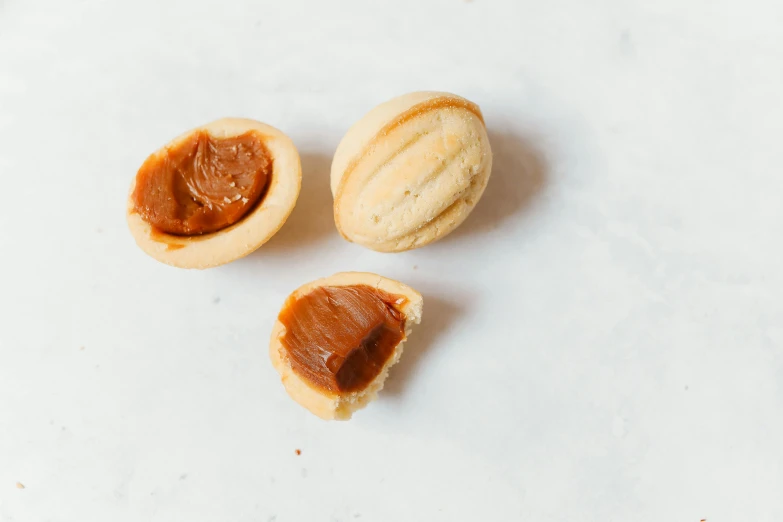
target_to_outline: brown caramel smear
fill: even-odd
[[[295,373],[317,387],[339,393],[360,391],[377,377],[394,352],[395,348],[405,337],[404,324],[405,318],[399,309],[407,300],[403,296],[393,295],[366,285],[336,287],[320,287],[303,296],[288,302],[279,315],[279,319],[287,330],[281,340]]]
[[[218,231],[238,222],[262,197],[272,172],[272,158],[259,133],[251,131],[235,137],[217,138],[204,131],[197,131],[178,144],[148,158],[137,173],[135,189],[132,196],[135,210],[143,219],[159,231],[175,235],[191,236]]]

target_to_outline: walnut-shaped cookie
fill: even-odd
[[[380,252],[397,252],[420,247],[442,238],[461,224],[477,203],[484,191],[491,173],[492,154],[482,114],[477,105],[456,95],[439,92],[415,92],[395,98],[376,107],[350,128],[338,146],[331,168],[331,189],[334,199],[334,220],[341,235],[348,240]]]
[[[279,130],[254,120],[225,118],[188,131],[148,157],[134,178],[127,204],[127,218],[130,230],[140,248],[158,261],[181,268],[208,268],[224,264],[249,254],[267,241],[282,227],[295,205],[301,186],[301,169],[299,155],[292,141]]]
[[[417,291],[399,282],[371,273],[346,272],[333,275],[304,285],[293,292],[284,303],[272,332],[270,343],[270,357],[289,395],[312,413],[324,419],[347,420],[356,411],[374,400],[383,386],[390,367],[400,359],[403,345],[413,325],[420,323],[424,299]]]

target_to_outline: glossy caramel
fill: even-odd
[[[367,285],[333,287],[319,287],[298,298],[290,298],[278,316],[285,329],[281,342],[294,372],[313,386],[334,393],[347,393],[361,391],[377,377],[393,354],[396,347],[405,337],[404,326],[405,318],[400,309],[407,300],[402,296],[390,294]]]
[[[197,131],[175,145],[150,156],[138,171],[132,199],[135,211],[158,231],[172,235],[191,236],[219,231],[239,221],[262,199],[272,171],[272,157],[259,133],[251,131],[235,137],[217,138],[205,131]]]

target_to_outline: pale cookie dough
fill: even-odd
[[[131,185],[126,211],[129,228],[138,246],[146,253],[157,260],[176,267],[201,269],[218,266],[240,258],[254,251],[270,239],[283,225],[295,206],[301,186],[301,170],[299,154],[292,141],[279,130],[263,123],[248,119],[225,118],[191,130],[176,138],[149,158],[148,162],[164,156],[167,150],[174,149],[197,133],[205,132],[217,139],[238,137],[249,132],[259,136],[270,155],[272,161],[271,172],[264,193],[258,201],[239,221],[217,231],[198,235],[175,235],[161,231],[143,219],[135,207],[133,196],[137,178]]]
[[[333,275],[304,285],[293,292],[281,311],[281,316],[291,302],[309,294],[320,287],[350,287],[358,285],[365,285],[389,294],[403,297],[394,308],[402,315],[404,334],[383,366],[379,374],[361,389],[350,392],[331,391],[315,385],[306,376],[298,374],[292,367],[286,347],[281,340],[286,337],[286,328],[279,317],[273,328],[270,343],[270,356],[273,366],[281,376],[282,382],[288,394],[297,402],[319,417],[328,420],[349,420],[353,412],[364,407],[377,397],[377,393],[382,389],[390,367],[400,359],[403,349],[403,344],[413,325],[419,323],[422,317],[423,299],[417,291],[399,282],[371,273],[347,272]]]
[[[485,189],[491,172],[492,154],[482,114],[477,105],[456,95],[439,92],[416,92],[397,97],[376,107],[350,128],[338,147],[331,167],[331,190],[334,197],[334,217],[337,228],[345,239],[380,252],[397,252],[420,247],[444,237],[462,223],[478,201]]]

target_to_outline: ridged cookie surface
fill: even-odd
[[[421,247],[450,233],[466,218],[483,193],[491,172],[492,154],[482,114],[477,105],[456,95],[438,92],[415,92],[393,99],[374,108],[351,128],[338,146],[331,168],[331,187],[334,198],[334,217],[337,228],[346,239],[377,251],[396,252]]]

